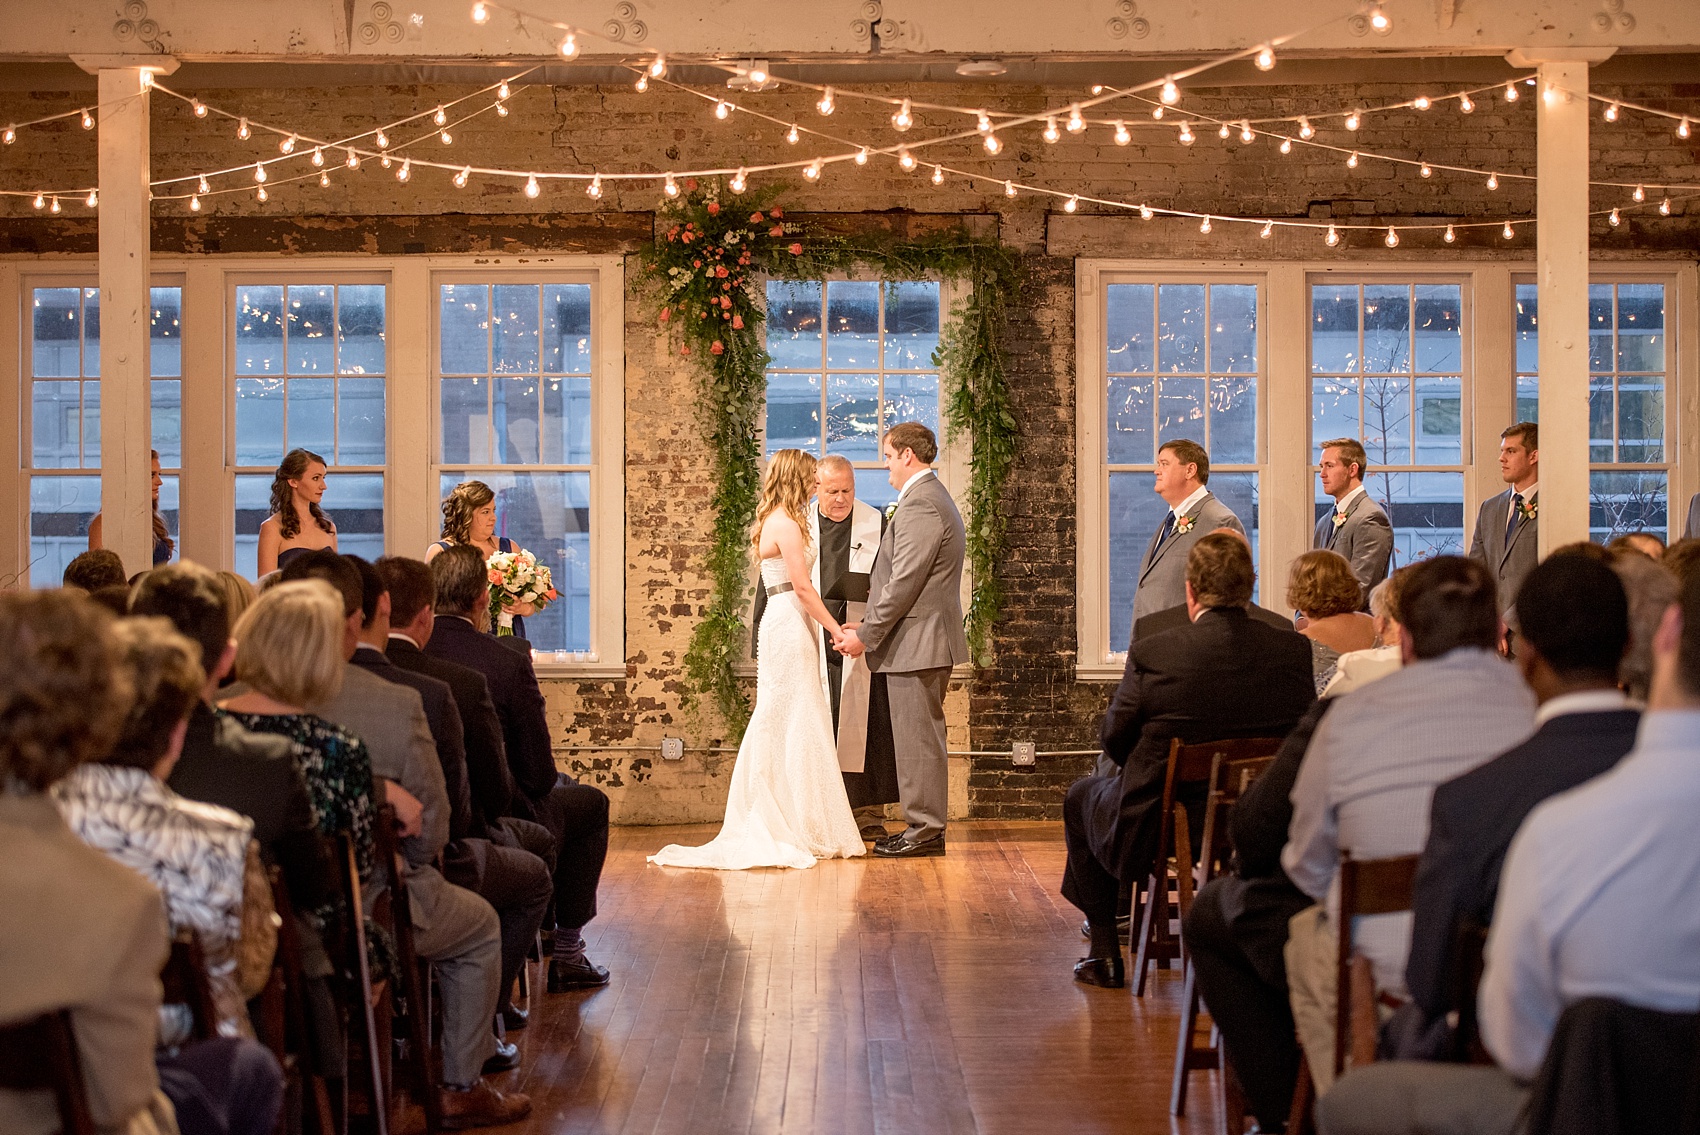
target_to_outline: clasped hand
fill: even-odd
[[[866,648],[857,635],[857,629],[861,623],[849,623],[843,625],[838,635],[833,638],[833,648],[844,656],[852,658],[859,657],[864,653]]]

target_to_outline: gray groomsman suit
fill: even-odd
[[[908,485],[885,529],[870,578],[870,603],[858,631],[871,672],[886,674],[900,795],[910,841],[926,842],[943,836],[948,806],[948,775],[944,703],[952,665],[969,661],[960,600],[960,584],[965,552],[965,528],[946,487],[929,471]]]
[[[1394,544],[1390,521],[1380,505],[1365,492],[1359,492],[1346,506],[1344,523],[1337,526],[1333,521],[1339,506],[1330,509],[1317,521],[1312,549],[1335,551],[1348,560],[1363,590],[1365,609],[1370,590],[1387,578]]]
[[[1489,568],[1495,575],[1498,587],[1498,602],[1502,612],[1511,612],[1522,581],[1538,562],[1538,515],[1518,519],[1507,541],[1507,527],[1514,489],[1508,489],[1484,502],[1480,508],[1469,556]],[[1539,484],[1525,505],[1538,504]]]
[[[1162,540],[1163,528],[1159,528],[1142,560],[1134,598],[1132,620],[1134,624],[1147,615],[1185,603],[1185,565],[1191,547],[1205,535],[1222,528],[1230,528],[1243,534],[1244,527],[1235,514],[1214,495],[1207,493],[1187,510],[1185,518],[1193,522],[1186,532],[1172,533]]]

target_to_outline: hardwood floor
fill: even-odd
[[[586,930],[591,956],[613,969],[613,983],[601,992],[534,996],[533,1024],[519,1035],[526,1061],[497,1084],[531,1093],[534,1115],[515,1133],[817,1133],[821,1135],[1015,1135],[1069,1132],[1214,1132],[1211,1073],[1196,1073],[1187,1118],[1171,1121],[1167,1109],[1180,985],[1177,971],[1160,971],[1146,997],[1076,986],[1070,968],[1082,949],[1078,913],[1057,894],[1064,856],[1059,823],[976,822],[952,824],[948,856],[914,861],[830,861],[807,871],[722,872],[656,868],[643,857],[669,842],[705,842],[715,827],[616,828],[596,919]]]

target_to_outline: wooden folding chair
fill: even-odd
[[[1228,761],[1274,755],[1282,739],[1256,738],[1221,740],[1185,745],[1178,738],[1171,741],[1161,806],[1157,857],[1145,883],[1145,898],[1137,922],[1138,945],[1134,961],[1134,995],[1142,996],[1146,988],[1148,969],[1153,963],[1164,966],[1182,956],[1179,941],[1171,926],[1170,873],[1169,860],[1175,856],[1174,812],[1179,794],[1190,789],[1202,789],[1209,783],[1212,767],[1218,754]]]
[[[387,1035],[379,1030],[377,1005],[384,995],[374,987],[370,967],[364,917],[363,894],[352,837],[347,831],[339,833],[340,851],[339,885],[347,922],[345,938],[350,986],[349,992],[350,1042],[358,1040],[363,1047],[372,1095],[371,1111],[377,1135],[389,1135],[389,1118],[392,1101],[385,1074],[383,1054],[388,1043]],[[340,1130],[346,1132],[349,1127],[345,1093],[344,1113]],[[350,1062],[354,1055],[351,1043]]]
[[[411,1089],[425,1114],[427,1131],[433,1134],[443,1129],[440,1097],[436,1089],[441,1080],[441,1053],[432,1040],[429,963],[418,957],[414,946],[410,902],[405,883],[405,864],[397,838],[398,825],[393,808],[386,804],[381,808],[375,830],[375,854],[378,870],[387,874],[401,997],[396,1002],[403,1043],[402,1061],[408,1071]]]
[[[1378,996],[1369,960],[1354,950],[1353,925],[1357,917],[1405,912],[1411,909],[1414,879],[1420,856],[1412,855],[1359,861],[1343,850],[1339,867],[1340,893],[1338,922],[1335,1069],[1336,1078],[1343,1073],[1348,1063],[1365,1064],[1374,1062],[1379,1022],[1377,1011]]]
[[[172,941],[168,958],[160,974],[163,991],[162,1004],[183,1004],[189,1009],[192,1019],[192,1038],[198,1041],[210,1039],[217,1035],[217,1013],[207,972],[203,950],[198,939],[192,931],[182,930]]]
[[[1243,792],[1274,760],[1273,754],[1231,759],[1218,750],[1212,760],[1204,813],[1200,855],[1196,866],[1192,857],[1189,822],[1185,805],[1177,802],[1172,811],[1174,832],[1178,909],[1183,924],[1192,904],[1196,886],[1200,888],[1227,868],[1230,849],[1227,833],[1228,814]],[[1221,1068],[1219,1083],[1219,1112],[1226,1118],[1225,1130],[1236,1135],[1244,1129],[1244,1097],[1213,1026],[1207,1043],[1201,1045],[1196,1034],[1200,1003],[1195,971],[1187,952],[1184,934],[1181,941],[1184,975],[1181,1018],[1171,1092],[1171,1115],[1184,1117],[1190,1071]]]
[[[300,1130],[307,1135],[336,1135],[327,1080],[314,1047],[307,1012],[302,947],[289,893],[277,866],[267,870],[275,910],[279,918],[278,941],[270,980],[252,1005],[259,1008],[253,1015],[257,1038],[270,1049],[284,1071],[286,1087],[285,1113],[290,1130]]]
[[[55,1098],[63,1135],[96,1135],[96,1127],[91,1115],[69,1010],[61,1009],[32,1019],[0,1026],[0,1089],[23,1092],[51,1091]]]
[[[1453,1036],[1453,1061],[1460,1063],[1490,1065],[1496,1063],[1481,1041],[1477,1011],[1477,994],[1485,966],[1486,929],[1470,920],[1459,926],[1455,935],[1452,1002],[1457,1008],[1458,1020]]]

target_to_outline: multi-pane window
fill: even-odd
[[[1618,282],[1589,284],[1590,536],[1602,542],[1624,533],[1646,530],[1664,537],[1668,529],[1669,468],[1666,443],[1665,396],[1669,367],[1666,331],[1666,285],[1661,282]],[[1516,284],[1516,303],[1519,311],[1518,408],[1523,420],[1538,420],[1538,345],[1532,332],[1538,310],[1535,284]],[[1527,312],[1530,331],[1526,344],[1522,332],[1523,312]]]
[[[767,286],[767,347],[765,455],[793,447],[820,456],[838,453],[856,466],[857,497],[881,508],[897,496],[881,466],[880,440],[886,430],[902,421],[919,421],[940,434],[939,378],[933,358],[940,336],[940,285],[931,281],[832,280],[828,281],[770,281]]]
[[[100,511],[100,354],[99,289],[92,286],[42,286],[30,288],[29,407],[30,579],[35,586],[57,587],[68,562],[88,547],[89,524]],[[174,539],[178,531],[178,466],[180,462],[180,287],[154,286],[150,298],[150,354],[153,439],[164,473],[158,506]]]
[[[561,599],[526,621],[527,636],[538,651],[568,652],[575,661],[595,661],[592,631],[591,487],[594,443],[592,414],[593,312],[592,284],[576,282],[459,282],[438,284],[438,340],[435,358],[439,389],[438,485],[444,497],[459,481],[481,480],[496,493],[497,536],[529,551],[549,568]]]
[[[236,571],[251,576],[255,573],[259,527],[270,513],[270,490],[276,468],[289,450],[302,448],[322,456],[331,472],[321,506],[337,525],[339,550],[373,559],[383,554],[385,436],[387,287],[381,283],[300,283],[252,282],[234,286],[231,365],[234,396],[235,534]]]
[[[1312,456],[1319,462],[1322,442],[1339,437],[1359,438],[1366,449],[1369,465],[1366,489],[1386,510],[1395,531],[1395,566],[1439,554],[1460,554],[1464,551],[1465,373],[1461,285],[1454,283],[1332,283],[1311,286],[1310,364],[1312,387]],[[1317,486],[1316,518],[1334,504]]]
[[[1153,492],[1153,473],[1160,445],[1184,437],[1205,446],[1211,460],[1208,489],[1238,516],[1256,548],[1258,535],[1259,284],[1228,282],[1131,282],[1107,284],[1104,289],[1104,461],[1107,472],[1108,644],[1119,651],[1130,641],[1132,607],[1140,563],[1170,504]]]

